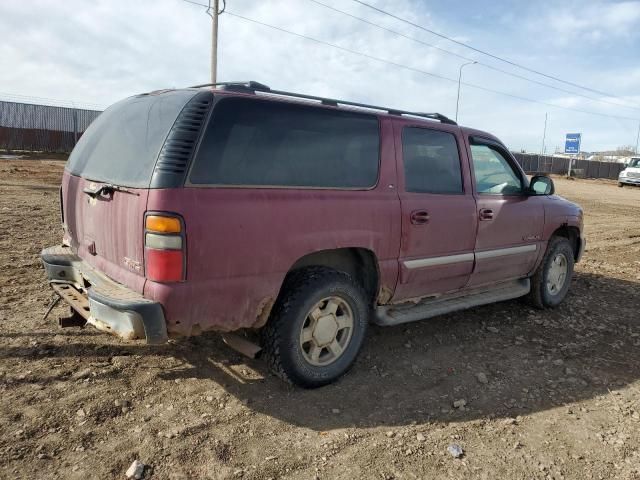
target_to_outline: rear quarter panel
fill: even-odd
[[[146,281],[145,296],[161,302],[165,308],[170,332],[189,335],[212,329],[223,331],[259,326],[267,320],[269,311],[278,294],[286,273],[297,260],[306,255],[321,250],[361,246],[374,252],[379,262],[381,285],[393,292],[397,278],[397,261],[400,237],[400,208],[396,188],[396,175],[390,122],[381,118],[381,162],[379,180],[375,188],[368,190],[305,189],[291,188],[237,188],[191,187],[153,190],[149,192],[148,210],[177,212],[182,215],[185,221],[187,244],[187,282],[176,284],[162,284]]]

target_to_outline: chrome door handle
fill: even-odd
[[[428,223],[430,218],[428,212],[424,210],[419,210],[411,212],[410,219],[411,223],[415,225],[420,225]]]
[[[492,220],[493,218],[493,210],[484,208],[479,210],[479,216],[480,220]]]

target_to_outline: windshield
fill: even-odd
[[[640,158],[633,158],[629,163],[627,166],[629,168],[640,168]]]
[[[142,188],[148,188],[158,155],[170,130],[183,107],[197,92],[184,90],[167,92],[160,94],[147,94],[128,98],[113,105],[103,112],[89,127],[81,137],[71,154],[66,168],[71,173],[89,180],[112,183],[123,186]]]

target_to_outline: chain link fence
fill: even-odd
[[[569,158],[533,154],[513,153],[517,161],[526,172],[531,174],[540,173],[567,175],[569,170]],[[603,162],[577,159],[574,159],[571,169],[573,176],[584,178],[596,178],[617,179],[620,172],[625,168],[624,164],[615,162]]]
[[[55,153],[70,153],[79,138],[93,120],[98,117],[101,111],[55,106],[4,101],[0,101],[0,150],[13,151],[25,151]]]

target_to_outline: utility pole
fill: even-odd
[[[461,65],[459,69],[459,74],[458,87],[457,94],[456,111],[455,120],[458,121],[459,102],[460,98],[461,80],[462,70],[464,66],[475,64],[477,63],[476,61],[472,61]]]
[[[635,153],[638,154],[639,152],[638,148],[639,150],[640,132],[640,123],[639,121],[638,131],[636,139]]]
[[[225,0],[223,0],[223,9],[219,11],[219,0],[209,0],[209,5],[206,12],[212,19],[212,29],[211,62],[211,83],[217,83],[217,70],[218,36],[218,16],[223,13],[226,6]]]
[[[545,118],[543,134],[542,142],[541,155],[544,155],[545,153],[545,143],[546,137],[547,121],[548,113],[545,113]]]

